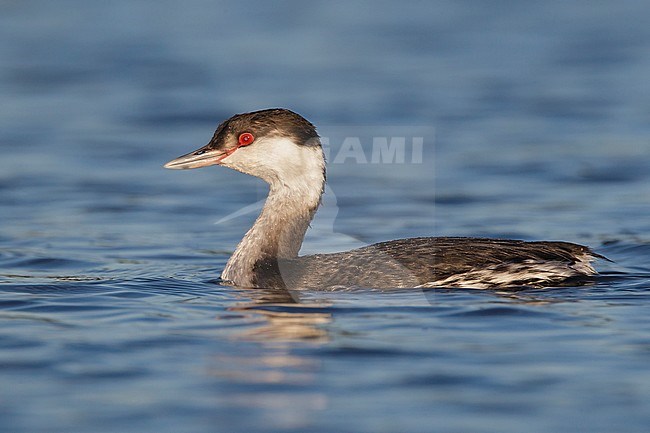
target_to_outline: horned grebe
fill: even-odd
[[[210,142],[202,148],[168,162],[164,167],[172,169],[189,169],[218,164],[262,179],[270,185],[270,192],[261,213],[250,230],[246,233],[227,263],[220,277],[225,283],[243,287],[328,289],[355,287],[382,288],[439,287],[498,288],[518,286],[541,287],[579,282],[597,274],[590,262],[602,257],[584,246],[565,242],[528,242],[517,240],[451,237],[427,237],[393,240],[339,253],[298,256],[307,229],[320,203],[325,183],[325,161],[319,137],[314,126],[300,115],[286,109],[267,109],[233,116],[219,125]]]

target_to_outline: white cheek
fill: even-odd
[[[313,180],[322,179],[324,167],[324,160],[321,148],[317,146],[300,146],[285,137],[273,137],[259,140],[247,147],[238,149],[234,153],[223,160],[221,164],[225,166],[263,179],[272,185],[280,183],[290,186],[296,183],[310,182]]]

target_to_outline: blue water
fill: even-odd
[[[645,432],[650,424],[650,124],[650,14],[644,1],[501,2],[286,2],[134,1],[88,2],[4,1],[0,8],[0,432],[49,432]],[[596,264],[603,274],[592,286],[504,292],[470,290],[313,292],[289,293],[221,287],[218,277],[235,245],[255,218],[255,206],[267,191],[260,181],[220,168],[182,172],[162,170],[165,161],[205,144],[220,121],[234,113],[274,106],[291,107],[317,124],[322,135],[330,138],[329,190],[303,251],[334,251],[388,239],[424,235],[464,235],[566,240],[586,244],[615,262]],[[372,137],[395,133],[424,137],[422,161],[388,159],[372,163]],[[367,158],[336,158],[343,145],[340,138],[357,134]]]

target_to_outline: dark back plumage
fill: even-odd
[[[341,253],[309,255],[288,260],[266,258],[255,265],[256,286],[271,287],[325,289],[348,287],[393,288],[418,287],[455,287],[484,288],[561,285],[564,281],[571,280],[572,284],[589,281],[595,272],[589,263],[594,258],[603,258],[586,247],[568,242],[529,242],[514,240],[448,237],[422,237],[387,241]]]

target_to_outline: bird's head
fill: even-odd
[[[298,114],[286,109],[267,109],[248,113],[234,115],[219,125],[209,143],[199,149],[179,157],[165,164],[164,168],[175,169],[188,169],[216,165],[221,165],[262,179],[272,185],[293,183],[305,177],[324,176],[325,163],[320,141],[314,125]]]

